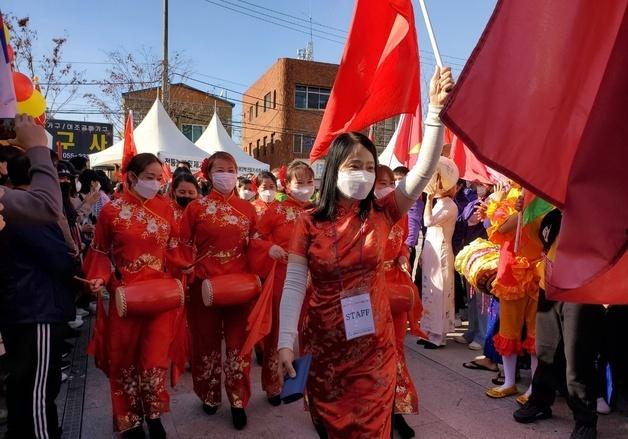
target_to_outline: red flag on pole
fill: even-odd
[[[450,100],[441,118],[483,162],[518,181],[564,211],[561,232],[558,238],[555,261],[547,267],[546,286],[550,297],[560,300],[594,303],[628,303],[628,228],[628,203],[620,201],[625,199],[625,168],[628,161],[628,123],[628,57],[628,0],[593,2],[586,0],[531,0],[519,2],[501,0],[463,72]]]
[[[396,139],[393,152],[398,161],[407,167],[411,167],[416,160],[419,151],[423,133],[422,134],[423,125],[421,104],[419,102],[414,114],[401,114],[397,130],[398,133]]]
[[[131,159],[138,153],[134,140],[133,132],[134,128],[132,111],[130,110],[128,114],[125,126],[124,142],[123,147],[123,152],[121,166],[121,170],[123,174],[126,173],[126,168]]]
[[[339,69],[310,157],[311,163],[325,156],[332,140],[341,133],[349,130],[359,131],[371,124],[402,113],[414,113],[420,100],[418,46],[411,0],[357,0],[353,20]]]
[[[489,184],[495,183],[486,166],[480,161],[476,157],[462,141],[455,134],[450,141],[451,144],[450,157],[459,169],[461,179]]]

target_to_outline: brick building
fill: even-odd
[[[174,123],[184,135],[193,142],[198,139],[211,120],[215,110],[231,136],[232,116],[233,108],[235,104],[223,98],[202,91],[182,83],[170,84],[170,103],[169,114]],[[151,107],[154,101],[161,93],[160,86],[123,93],[123,106],[125,114],[132,109],[134,114],[134,123],[137,127]]]
[[[243,104],[241,144],[244,151],[274,168],[298,158],[303,159],[308,158],[321,121],[338,68],[337,64],[326,63],[286,58],[279,58],[243,95]],[[374,128],[376,143],[380,152],[386,146],[394,131],[396,120],[390,119],[377,124]]]

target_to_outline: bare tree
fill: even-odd
[[[84,72],[77,71],[72,64],[63,61],[63,49],[68,40],[67,36],[51,38],[52,48],[44,54],[41,60],[36,60],[33,51],[33,46],[39,38],[38,32],[30,26],[30,17],[18,18],[11,14],[6,14],[6,21],[12,33],[11,43],[15,52],[15,67],[19,71],[39,79],[42,92],[47,102],[47,117],[52,118],[77,96],[79,85],[84,82]]]
[[[133,53],[121,49],[105,52],[105,61],[110,67],[106,68],[105,78],[101,81],[100,93],[88,93],[83,96],[89,103],[102,112],[107,121],[114,125],[114,131],[120,135],[124,130],[123,103],[123,93],[161,86],[162,61],[161,57],[157,55],[150,49],[143,48]],[[192,68],[192,62],[181,52],[175,52],[169,56],[169,81],[174,82],[176,75],[189,75]],[[171,115],[177,112],[176,108],[170,107]],[[136,122],[140,119],[136,117]]]

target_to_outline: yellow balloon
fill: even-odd
[[[5,39],[8,45],[9,43],[10,45],[10,31],[6,23],[4,23],[4,31]]]
[[[42,94],[38,90],[34,90],[30,98],[24,101],[17,102],[17,114],[27,114],[33,117],[38,117],[45,112],[46,108],[46,103],[45,99]]]

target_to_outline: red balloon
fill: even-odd
[[[14,59],[14,51],[12,47],[13,46],[8,45],[7,47],[8,61],[10,63],[12,63]]]
[[[19,72],[12,72],[13,76],[13,81],[15,90],[16,98],[18,102],[24,101],[28,99],[32,96],[34,89],[33,84],[29,77]]]

